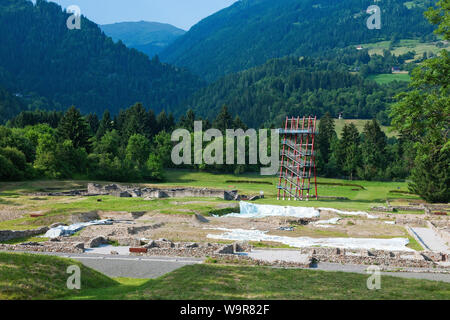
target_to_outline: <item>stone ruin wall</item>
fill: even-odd
[[[110,195],[120,197],[161,198],[173,198],[194,197],[217,198],[228,200],[234,200],[237,195],[237,191],[230,191],[213,189],[203,188],[166,188],[168,189],[160,188],[139,188],[114,184],[102,186],[98,184],[90,183],[89,182],[87,194],[90,195]]]
[[[48,231],[48,227],[43,227],[36,229],[19,231],[15,230],[0,230],[0,241],[2,242],[17,239],[35,236],[40,235]]]

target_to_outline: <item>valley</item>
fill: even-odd
[[[164,310],[166,318],[179,318],[193,302],[205,304],[188,309],[195,313],[207,310],[212,319],[219,316],[208,300],[264,300],[271,311],[277,300],[450,300],[450,168],[449,127],[450,101],[449,6],[447,0],[380,0],[375,3],[382,24],[373,29],[368,24],[370,0],[247,0],[213,3],[223,9],[204,17],[202,2],[138,1],[127,4],[109,1],[105,11],[101,2],[81,2],[81,28],[70,28],[65,22],[71,13],[60,0],[0,0],[0,300],[151,300],[156,302],[143,305],[148,313]],[[193,20],[198,21],[188,31],[174,27]],[[148,13],[153,8],[167,12],[153,19]],[[284,309],[299,311],[297,301]],[[118,304],[99,309],[116,312]],[[240,303],[229,301],[230,309]],[[402,313],[415,308],[398,308]],[[170,20],[173,24],[152,22]]]

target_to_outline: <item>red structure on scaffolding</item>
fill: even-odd
[[[314,198],[318,199],[317,186],[317,179],[314,147],[315,139],[317,134],[316,127],[317,117],[308,117],[286,118],[285,129],[279,129],[279,133],[283,135],[278,190],[278,200],[282,199],[307,200]],[[311,194],[311,189],[315,189],[315,193]],[[312,178],[314,186],[310,183]]]

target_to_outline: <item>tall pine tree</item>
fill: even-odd
[[[87,122],[81,114],[79,110],[73,106],[69,108],[62,118],[57,129],[58,135],[61,140],[71,140],[74,148],[84,148],[89,149],[90,145],[89,140],[89,128]]]

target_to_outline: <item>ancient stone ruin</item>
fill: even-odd
[[[117,184],[101,185],[93,183],[89,183],[88,186],[87,195],[91,196],[98,195],[109,195],[119,197],[129,197],[150,198],[154,198],[158,199],[163,198],[173,198],[194,197],[215,198],[219,198],[225,200],[237,200],[239,196],[236,190],[230,191],[216,189],[200,188],[145,188],[119,185]]]

